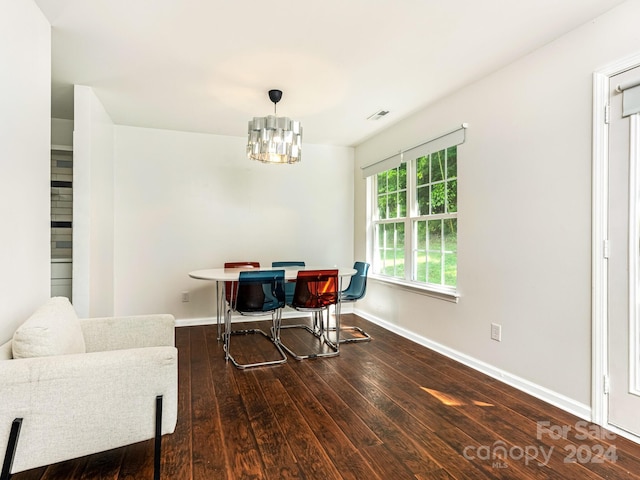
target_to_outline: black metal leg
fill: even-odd
[[[1,473],[0,474],[0,480],[9,480],[11,477],[11,470],[15,454],[19,434],[23,418],[16,418],[12,423],[8,442]]]
[[[160,471],[161,451],[162,429],[162,409],[163,395],[156,396],[156,411],[155,434],[154,457],[154,480],[160,480]]]

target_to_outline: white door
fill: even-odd
[[[618,85],[627,85],[635,80],[640,84],[640,66],[611,77],[609,97],[610,109],[609,142],[609,232],[608,319],[608,358],[609,378],[608,415],[609,423],[640,437],[640,217],[640,113],[630,114],[623,112],[623,94],[616,91]]]

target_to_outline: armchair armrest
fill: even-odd
[[[155,437],[155,399],[157,395],[163,395],[163,434],[174,432],[177,418],[177,348],[168,346],[20,359],[0,361],[0,374],[2,394],[0,405],[0,450],[4,451],[13,418],[24,418],[12,471],[16,472],[130,444]]]
[[[87,352],[92,352],[158,346],[175,346],[175,318],[169,314],[155,314],[151,315],[125,316],[121,317],[108,317],[81,319],[80,321]]]

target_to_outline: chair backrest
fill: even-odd
[[[224,262],[224,268],[245,268],[249,269],[254,268],[260,268],[259,262],[247,261],[242,262]],[[232,292],[234,298],[237,293],[237,283],[235,286],[235,291],[232,291],[234,287],[234,282],[225,282],[225,297],[227,302],[230,303],[232,298]]]
[[[239,275],[237,294],[233,300],[233,308],[240,312],[263,312],[272,311],[285,306],[284,282],[285,276],[284,270],[257,270],[255,271],[242,271]]]
[[[285,298],[286,304],[291,304],[295,290],[295,280],[288,280],[285,284]],[[287,267],[296,266],[303,267],[306,265],[304,261],[272,261],[272,267]]]
[[[341,301],[355,301],[364,297],[366,290],[368,272],[370,264],[358,261],[354,263],[354,268],[357,272],[351,278],[351,280],[347,288],[341,292]]]
[[[277,267],[296,266],[305,266],[305,262],[303,261],[273,261],[272,263],[272,267]]]
[[[317,309],[324,308],[337,303],[339,294],[338,271],[336,268],[331,270],[302,270],[298,272],[296,282],[295,292],[291,303],[294,308],[306,308]]]

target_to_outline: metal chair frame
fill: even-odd
[[[311,313],[313,322],[312,327],[306,324],[281,325],[281,329],[294,328],[302,328],[320,340],[329,347],[331,351],[306,354],[298,354],[279,340],[284,350],[297,360],[325,357],[339,356],[340,334],[340,329],[334,330],[336,334],[335,342],[331,341],[327,335],[328,329],[325,329],[324,316],[325,311],[327,315],[327,325],[329,318],[329,307],[335,304],[336,312],[336,323],[339,323],[340,302],[338,270],[307,270],[298,272],[294,296],[289,306],[300,312]],[[308,288],[311,283],[312,288]]]
[[[358,272],[352,277],[348,287],[340,292],[340,299],[341,303],[350,302],[354,303],[364,297],[366,293],[367,277],[370,266],[368,263],[356,261],[353,266]],[[349,331],[358,332],[363,337],[343,338],[340,339],[340,343],[348,343],[367,342],[371,341],[370,335],[361,328],[356,326],[347,325],[341,327],[341,331]],[[335,331],[335,326],[330,329]]]
[[[262,366],[282,364],[288,360],[280,344],[279,337],[282,315],[282,309],[285,305],[284,286],[284,270],[276,270],[252,271],[241,271],[237,282],[229,282],[238,285],[232,285],[227,308],[225,314],[225,322],[224,343],[225,359],[231,361],[233,365],[240,369]],[[260,334],[272,341],[281,358],[276,360],[243,364],[239,363],[231,354],[231,335],[247,335],[249,334]],[[272,317],[271,336],[260,329],[231,330],[231,314],[233,310],[243,315],[250,316],[264,315],[270,312]],[[256,292],[255,288],[259,288],[265,299],[261,299],[262,305],[258,307],[257,303],[251,304],[251,301],[256,301],[256,297],[251,297],[251,292]],[[269,303],[265,302],[267,295],[270,299]]]

